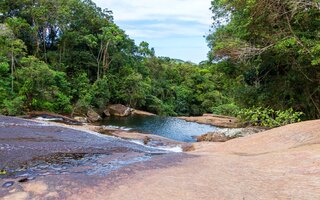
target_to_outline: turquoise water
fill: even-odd
[[[204,134],[208,132],[215,131],[217,128],[213,126],[200,124],[192,122],[187,122],[183,120],[176,118],[171,117],[149,116],[141,116],[135,115],[137,116],[123,117],[125,118],[119,117],[113,117],[107,118],[103,121],[102,125],[120,128],[126,130],[131,130],[136,131],[153,134],[161,136],[178,141],[189,142],[193,142],[196,140],[192,137]]]

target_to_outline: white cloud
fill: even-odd
[[[210,8],[210,0],[94,0],[98,6],[112,10],[114,14],[116,21],[148,20],[164,20],[168,19],[183,20],[190,20],[195,21],[202,24],[210,25],[211,21],[210,17],[211,15],[209,8]]]
[[[208,49],[205,40],[202,36],[208,33],[212,23],[211,18],[212,15],[209,9],[211,5],[211,0],[93,0],[99,7],[108,9],[112,11],[115,21],[129,36],[137,41],[147,41],[155,48],[159,55],[163,55],[190,60],[197,62],[205,59]]]
[[[173,23],[166,23],[158,22],[160,23],[155,23],[144,25],[125,25],[126,33],[133,36],[137,37],[154,38],[161,38],[166,37],[181,36],[185,37],[194,36],[200,36],[204,35],[204,31],[202,30],[206,30],[209,27],[197,24],[193,24],[192,26],[189,26],[185,24]]]

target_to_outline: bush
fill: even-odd
[[[91,101],[91,105],[97,108],[102,109],[108,104],[111,97],[111,92],[110,94],[109,86],[110,82],[107,77],[103,77],[102,79],[98,79],[92,86],[92,90],[88,92],[90,93],[92,98]],[[87,98],[89,99],[89,95]]]
[[[20,96],[10,100],[8,99],[4,100],[3,105],[4,103],[4,108],[5,112],[4,113],[11,116],[23,114],[23,109],[25,98],[24,96]]]
[[[259,108],[252,107],[254,108],[247,109],[243,109],[238,112],[238,116],[241,120],[242,121],[246,122],[250,122],[252,125],[270,127],[276,127],[302,121],[300,117],[304,114],[301,112],[296,112],[291,108],[287,110],[283,111],[280,110],[276,111],[270,108],[265,108],[257,107]]]
[[[211,112],[215,114],[222,115],[235,116],[237,115],[239,111],[239,107],[233,103],[228,103],[230,104],[225,104],[214,107],[211,108]]]
[[[63,94],[64,93],[59,92],[56,96],[56,100],[54,104],[54,109],[56,112],[71,113],[72,109],[72,107],[70,103],[70,99],[71,99],[70,97]]]
[[[154,96],[147,96],[146,101],[147,102],[146,105],[147,111],[158,114],[158,115],[165,116],[175,116],[178,114],[174,112],[174,107],[172,104],[166,103],[165,103],[158,98]]]
[[[70,86],[67,81],[65,73],[52,70],[47,64],[34,57],[30,56],[21,59],[21,63],[23,67],[16,69],[16,78],[15,85],[17,89],[17,93],[21,96],[24,96],[24,105],[26,106],[25,110],[38,110],[54,112],[59,112],[67,113],[71,112],[71,96],[67,94],[70,93]]]

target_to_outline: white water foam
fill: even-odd
[[[103,126],[103,127],[111,129],[114,129],[126,131],[133,130],[130,128],[118,126],[109,125],[107,126]]]
[[[146,145],[142,142],[144,141],[138,140],[128,140],[131,141],[133,143],[144,146],[150,148],[155,149],[162,150],[170,152],[180,153],[183,152],[183,148],[182,150],[181,146],[155,146],[157,147]]]
[[[50,118],[39,117],[35,118],[36,120],[45,121],[63,121],[63,119],[61,118]]]

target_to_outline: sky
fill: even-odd
[[[128,34],[130,38],[134,39],[137,45],[142,41],[148,42],[150,47],[154,47],[157,56],[165,56],[180,59],[197,63],[207,59],[208,48],[204,36],[208,34],[212,22],[211,19],[210,4],[211,0],[92,0],[100,7],[113,11],[114,20],[116,24]]]

